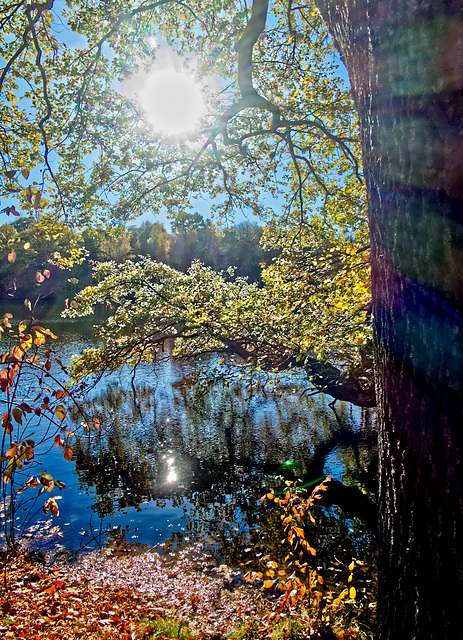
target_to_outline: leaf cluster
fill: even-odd
[[[69,462],[73,456],[71,442],[75,434],[68,423],[67,402],[76,402],[53,371],[50,351],[45,347],[47,338],[56,339],[52,331],[39,325],[31,315],[30,321],[21,321],[17,327],[12,327],[12,313],[6,313],[3,317],[0,333],[12,345],[0,355],[0,400],[5,410],[1,417],[0,450],[0,485],[1,507],[3,513],[2,534],[9,549],[17,549],[19,539],[36,516],[35,504],[38,498],[45,492],[50,494],[57,488],[60,492],[66,485],[45,470],[33,471],[47,459],[46,446],[61,448],[65,460]],[[60,512],[55,498],[51,494],[42,507],[43,513],[57,516]],[[99,426],[87,421],[83,426],[88,431]],[[57,362],[58,367],[67,375],[67,371],[62,363]],[[45,423],[45,428],[37,428],[40,421]],[[30,399],[31,387],[35,397]],[[30,310],[31,303],[26,301]]]
[[[246,577],[247,581],[260,580],[264,591],[276,591],[280,593],[279,606],[281,611],[286,611],[299,606],[304,602],[320,625],[332,625],[336,630],[358,628],[372,628],[375,605],[375,579],[376,567],[366,552],[364,561],[354,557],[349,559],[344,549],[338,549],[335,557],[323,559],[309,541],[309,530],[315,536],[320,524],[317,520],[317,501],[323,502],[323,493],[327,490],[332,477],[328,477],[309,494],[305,488],[292,481],[285,481],[286,486],[283,492],[273,490],[261,498],[261,503],[266,503],[269,509],[273,505],[282,510],[281,519],[285,538],[283,542],[289,551],[283,562],[277,562],[266,556],[263,560],[264,568],[262,572],[250,572]]]

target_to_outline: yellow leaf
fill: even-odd
[[[356,591],[355,587],[350,587],[349,592],[349,598],[353,600],[356,596]]]
[[[45,343],[45,338],[41,333],[37,332],[36,333],[36,337],[34,340],[34,344],[36,344],[38,346]]]
[[[27,351],[32,345],[32,338],[31,334],[26,334],[28,335],[23,336],[20,338],[20,342],[21,348],[25,351]]]
[[[333,605],[338,605],[341,601],[343,599],[347,596],[347,589],[346,589],[341,592],[341,594],[334,600],[333,601]]]
[[[55,409],[55,414],[58,420],[62,422],[65,419],[66,415],[66,410],[64,406],[60,404]]]

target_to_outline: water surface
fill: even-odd
[[[319,482],[328,473],[349,484],[363,481],[374,454],[375,433],[371,415],[346,403],[329,404],[332,398],[321,394],[312,396],[306,382],[296,374],[278,379],[265,379],[266,386],[255,385],[239,368],[231,378],[229,367],[222,377],[218,359],[213,357],[201,362],[177,361],[165,357],[155,365],[140,365],[135,374],[128,366],[106,377],[87,392],[84,405],[89,415],[100,418],[101,428],[96,436],[75,439],[72,462],[65,462],[61,449],[46,444],[37,453],[47,452],[42,468],[66,484],[66,490],[51,494],[59,500],[60,515],[51,524],[59,526],[62,537],[58,542],[66,548],[92,547],[101,542],[100,532],[107,532],[119,543],[172,546],[190,540],[199,540],[222,550],[244,547],[271,525],[262,512],[259,499],[281,476],[307,484]],[[52,351],[64,364],[92,343],[90,321],[62,321],[50,317],[47,324],[59,337]],[[214,371],[214,383],[192,384],[194,374],[204,370]],[[44,518],[40,511],[27,532],[37,537],[36,519],[43,526]],[[45,429],[45,423],[37,420],[28,426],[31,431]],[[83,418],[75,412],[73,431]],[[63,376],[56,367],[51,373]]]

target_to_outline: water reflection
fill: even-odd
[[[113,537],[148,544],[182,545],[188,540],[201,540],[232,560],[251,546],[267,545],[270,539],[281,540],[279,514],[260,508],[260,497],[279,482],[274,477],[299,478],[303,484],[310,484],[329,474],[350,484],[360,484],[371,489],[374,475],[376,434],[371,414],[341,403],[336,404],[336,413],[329,405],[329,397],[306,395],[306,386],[293,378],[260,390],[241,380],[227,381],[217,374],[213,384],[196,384],[197,364],[167,359],[155,366],[141,365],[134,380],[133,370],[127,367],[101,380],[85,400],[88,413],[100,419],[101,427],[98,435],[79,439],[73,446],[73,463],[65,462],[61,452],[55,448],[46,455],[47,470],[66,484],[58,520],[64,534],[63,545],[73,547],[87,541],[96,529],[114,527]],[[66,364],[72,355],[91,345],[89,325],[81,321],[64,322],[51,319],[45,323],[60,337],[52,346],[56,357]],[[325,533],[341,526],[338,521],[324,524]],[[215,369],[215,358],[202,363],[203,368]],[[52,375],[63,375],[59,368]]]
[[[180,544],[185,538],[210,541],[230,559],[250,544],[261,544],[279,524],[272,515],[259,509],[259,499],[275,482],[275,476],[298,478],[305,484],[315,483],[329,473],[348,482],[372,486],[376,435],[370,414],[338,402],[335,412],[323,396],[309,397],[293,385],[279,387],[278,392],[250,393],[242,383],[214,383],[206,392],[196,385],[177,383],[191,372],[191,365],[166,361],[157,372],[146,366],[141,372],[141,381],[128,385],[128,377],[114,381],[89,401],[88,411],[100,419],[103,428],[96,439],[80,439],[75,451],[76,468],[81,488],[92,494],[92,508],[101,519],[132,509],[139,512],[149,501],[160,507],[167,505],[182,509],[185,525],[182,532],[178,526],[170,540]]]

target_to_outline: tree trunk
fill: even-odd
[[[378,640],[451,639],[462,637],[461,605],[463,601],[463,494],[462,490],[463,420],[463,17],[461,1],[427,0],[316,0],[320,10],[333,35],[347,67],[359,113],[368,196],[372,252],[372,288],[376,354],[376,387],[380,416],[379,567]]]

